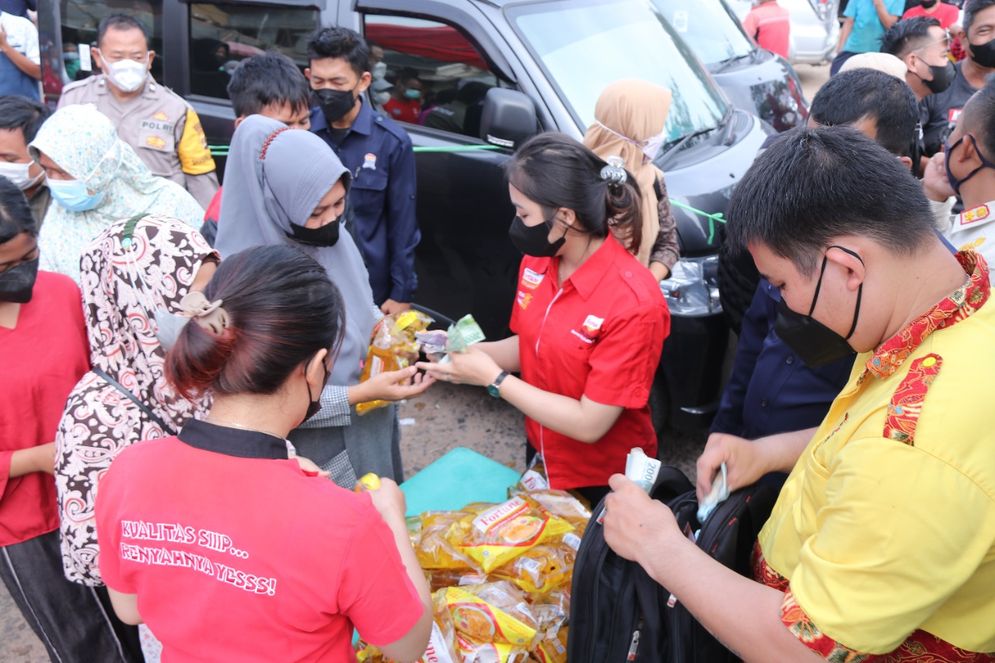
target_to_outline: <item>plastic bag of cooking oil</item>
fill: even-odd
[[[426,329],[434,320],[423,313],[413,310],[409,310],[400,313],[387,315],[376,325],[361,376],[359,382],[364,382],[382,373],[406,368],[418,359],[418,344],[415,338],[415,334]],[[375,409],[389,405],[387,401],[375,400],[358,404],[356,408],[360,415]]]
[[[450,587],[445,590],[445,601],[456,631],[463,639],[478,643],[502,643],[526,650],[534,643],[538,625],[524,595],[507,582],[495,582],[463,587]]]
[[[570,585],[576,554],[575,550],[561,541],[557,541],[538,545],[526,551],[492,572],[493,577],[512,582],[520,589],[532,595],[544,595],[554,590],[561,589]]]
[[[411,540],[420,566],[426,571],[447,570],[455,570],[461,574],[479,571],[479,567],[472,559],[459,549],[458,545],[465,539],[465,520],[474,516],[462,511],[452,512],[427,512],[419,516],[420,525]]]
[[[479,564],[483,571],[488,573],[534,547],[556,537],[560,537],[574,529],[567,521],[552,515],[539,506],[521,496],[516,496],[505,502],[494,506],[476,515],[468,515],[463,521],[466,533],[462,544],[458,545],[459,550]]]
[[[565,491],[548,489],[528,492],[521,496],[536,503],[549,513],[570,523],[578,536],[582,535],[591,517],[591,511],[582,501],[570,493]]]

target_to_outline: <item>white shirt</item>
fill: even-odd
[[[6,34],[8,42],[13,49],[24,55],[34,64],[40,64],[40,55],[37,28],[29,19],[0,11],[0,25]]]

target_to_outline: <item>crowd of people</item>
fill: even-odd
[[[321,27],[310,40],[305,70],[278,52],[252,55],[227,74],[235,128],[220,188],[199,120],[186,101],[154,81],[145,27],[126,14],[101,21],[94,58],[103,73],[68,85],[54,113],[39,103],[29,56],[0,58],[0,513],[0,578],[53,661],[254,660],[351,660],[353,631],[397,661],[419,660],[433,628],[430,591],[407,536],[397,402],[423,394],[438,380],[483,388],[525,414],[526,461],[541,461],[550,486],[604,505],[604,538],[615,553],[638,564],[743,660],[995,661],[995,438],[984,403],[995,386],[994,322],[987,263],[995,252],[995,61],[995,0],[968,0],[959,32],[965,57],[954,65],[944,4],[925,2],[905,17],[895,0],[849,0],[833,75],[812,100],[808,125],[771,138],[733,194],[725,235],[729,249],[748,252],[762,276],[741,326],[732,372],[697,468],[698,497],[708,494],[721,467],[732,490],[763,480],[779,486],[780,496],[754,547],[751,579],[718,563],[688,539],[667,507],[622,475],[630,448],[663,458],[647,402],[671,320],[660,286],[681,255],[663,172],[655,165],[674,91],[640,80],[619,80],[601,91],[584,140],[548,131],[519,144],[504,168],[512,207],[508,239],[523,254],[506,337],[360,380],[371,337],[385,317],[409,311],[417,290],[414,152],[401,122],[466,122],[472,89],[436,114],[424,115],[417,72],[406,72],[384,88],[383,52],[346,27]],[[382,478],[378,489],[352,491],[367,472]],[[372,401],[389,403],[359,416],[355,406]]]

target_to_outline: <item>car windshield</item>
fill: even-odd
[[[737,20],[726,8],[721,0],[653,0],[653,4],[673,29],[706,65],[714,65],[748,55],[753,51],[753,46],[741,28]]]
[[[666,126],[668,143],[715,128],[720,124],[727,111],[727,105],[697,60],[671,29],[664,24],[649,5],[640,0],[560,0],[530,5],[518,5],[508,10],[511,19],[521,37],[534,52],[572,110],[580,126],[587,127],[593,122],[596,99],[607,85],[621,78],[643,79],[669,88],[675,94]]]

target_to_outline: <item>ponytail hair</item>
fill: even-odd
[[[633,253],[638,252],[642,239],[641,193],[634,176],[621,165],[606,162],[581,143],[562,133],[550,132],[536,135],[522,145],[505,167],[509,183],[543,208],[547,216],[561,208],[573,210],[582,229],[590,235],[604,239],[610,230],[627,250]]]
[[[165,377],[182,396],[191,398],[208,391],[218,394],[272,394],[281,387],[294,369],[310,359],[321,349],[328,349],[334,356],[342,340],[345,328],[345,307],[340,292],[330,281],[324,267],[298,249],[287,244],[251,248],[224,259],[203,292],[208,301],[221,300],[226,321],[217,333],[193,320],[184,326],[174,346],[165,358]]]

